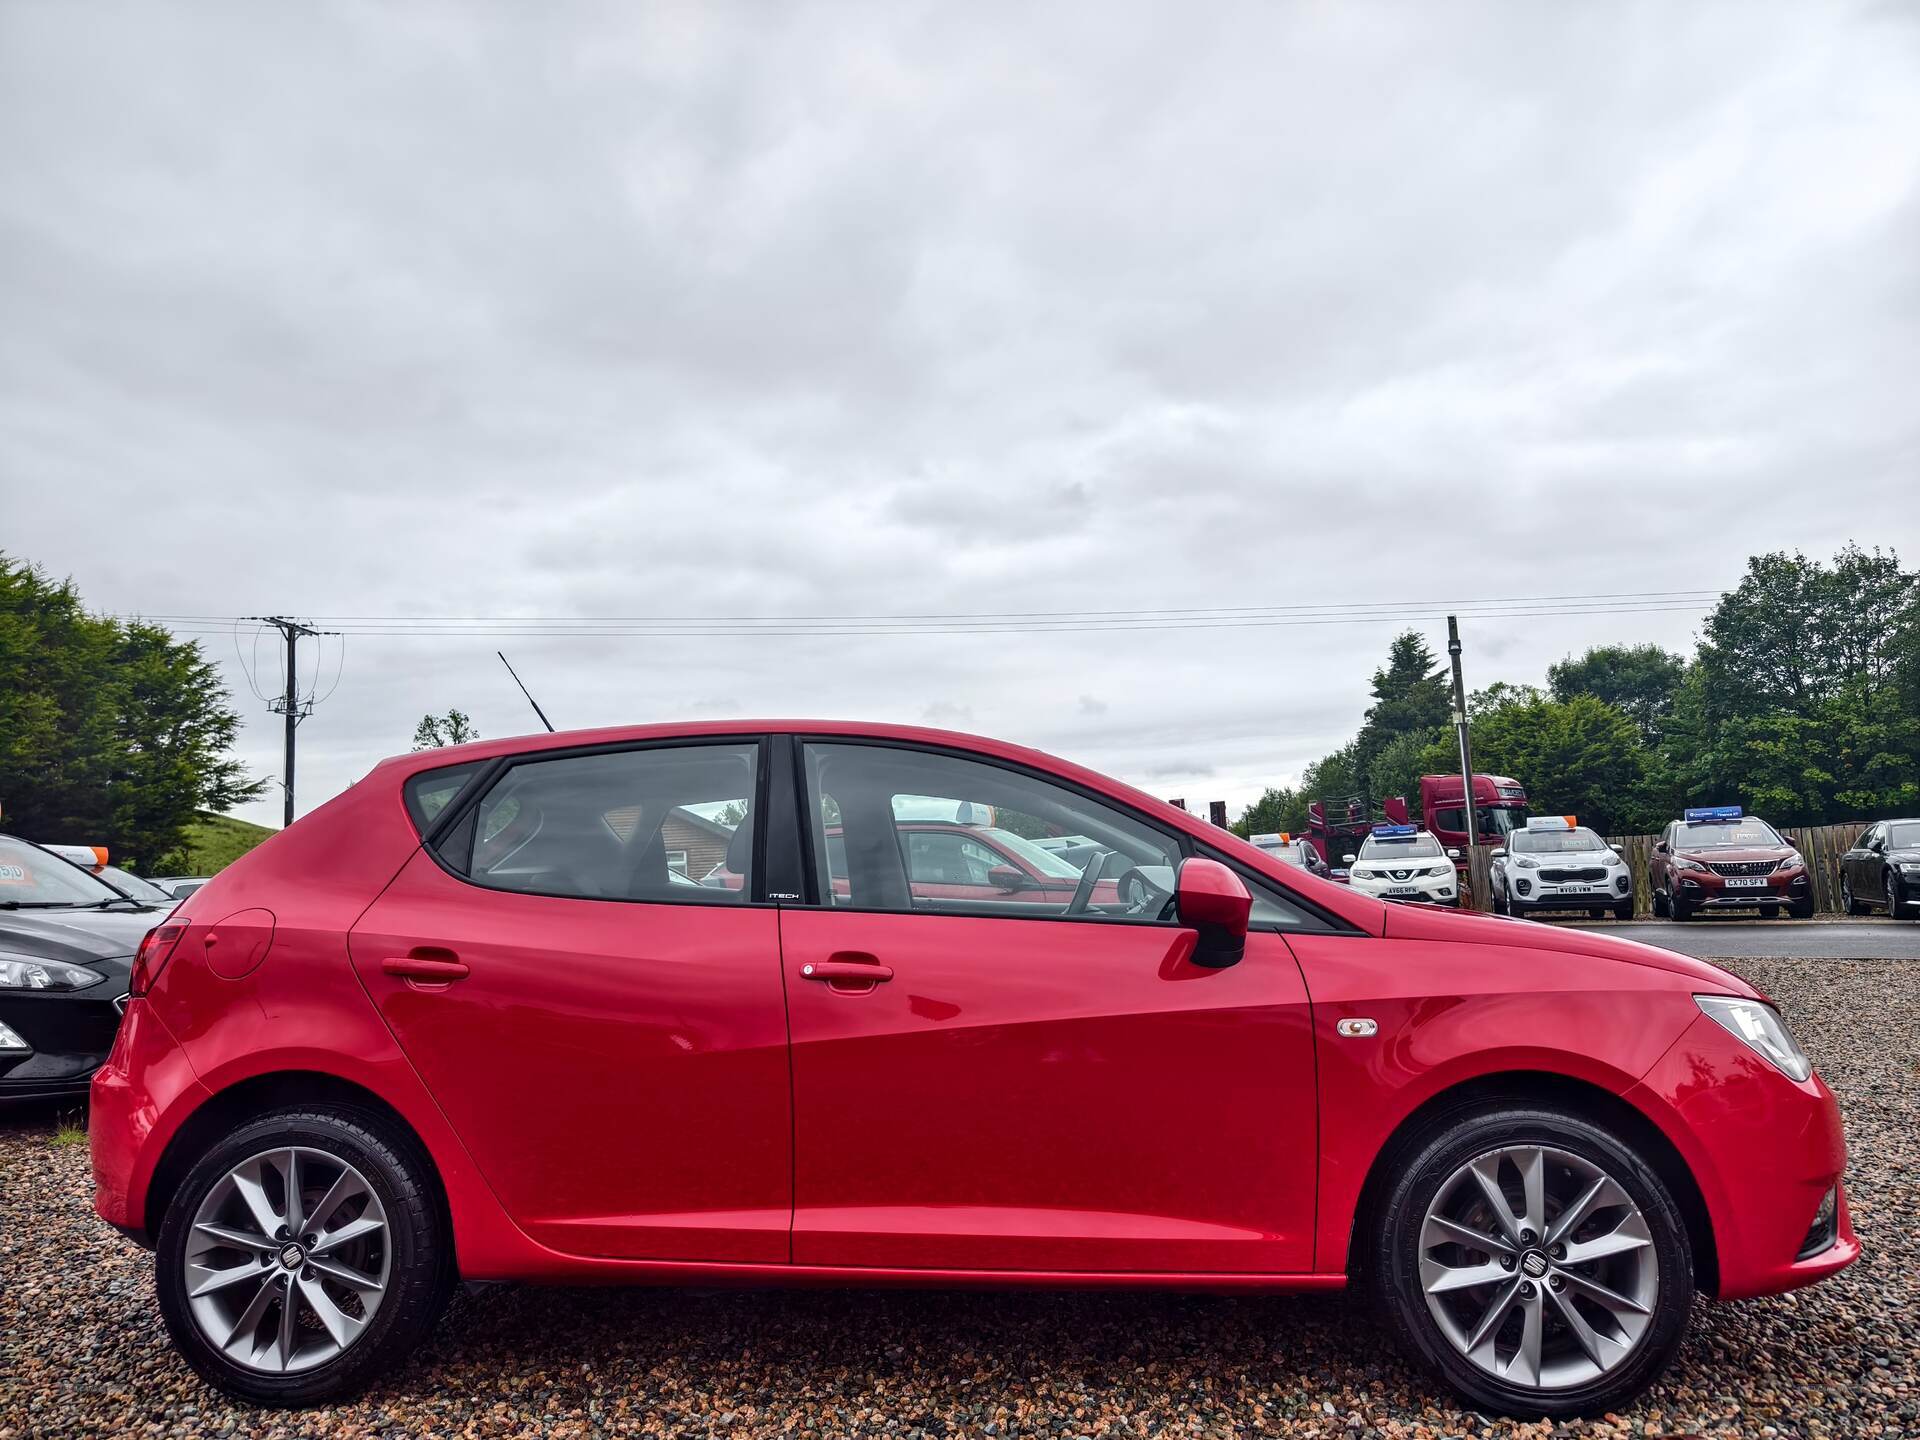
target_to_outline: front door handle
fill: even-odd
[[[891,967],[872,962],[857,962],[830,960],[803,964],[800,970],[801,978],[831,983],[838,982],[852,982],[870,984],[891,980],[894,973]]]
[[[383,973],[412,982],[441,986],[466,977],[470,972],[468,966],[454,957],[451,951],[439,951],[432,954],[416,953],[403,956],[386,957],[380,962]]]

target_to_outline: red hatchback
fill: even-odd
[[[1830,1275],[1858,1257],[1841,1182],[1844,1148],[1835,1101],[1762,995],[1711,964],[1603,935],[1386,904],[1309,875],[1142,793],[1060,760],[997,742],[895,726],[761,722],[624,729],[489,742],[401,757],[218,875],[143,945],[119,1038],[92,1091],[98,1213],[155,1250],[158,1302],[177,1345],[203,1377],[235,1395],[281,1405],[340,1396],[422,1339],[454,1280],[1365,1289],[1406,1348],[1481,1407],[1555,1416],[1618,1407],[1656,1377],[1679,1343],[1696,1291],[1728,1298],[1783,1291]],[[956,883],[913,861],[914,813],[931,797],[1021,840],[1074,837],[1079,878],[1059,884]],[[690,884],[667,835],[703,836],[741,887]]]

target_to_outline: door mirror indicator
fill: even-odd
[[[1016,867],[1008,865],[994,866],[988,873],[989,882],[997,889],[1008,894],[1019,892],[1028,888],[1028,880],[1025,874]]]
[[[1192,963],[1208,968],[1226,968],[1243,959],[1252,902],[1250,893],[1239,877],[1222,863],[1202,857],[1190,857],[1180,865],[1176,883],[1176,909],[1180,923],[1200,932]]]

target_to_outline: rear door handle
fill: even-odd
[[[470,973],[468,966],[452,956],[451,952],[441,951],[438,957],[419,954],[388,957],[381,960],[381,968],[386,974],[412,982],[442,985],[464,978]]]

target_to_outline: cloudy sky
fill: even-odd
[[[95,608],[195,620],[246,716],[244,759],[277,776],[279,723],[249,690],[249,664],[271,685],[278,652],[230,617],[804,617],[1147,611],[1404,602],[1439,644],[1447,602],[1719,588],[1758,550],[1878,542],[1920,555],[1920,9],[1904,4],[1091,4],[128,5],[0,0],[0,548],[72,577]],[[310,654],[330,695],[301,732],[303,811],[406,745],[421,712],[458,705],[491,737],[533,725],[493,652],[501,644],[561,726],[769,713],[918,720],[1038,743],[1169,795],[1244,802],[1352,733],[1391,623],[833,635],[367,633]],[[1604,639],[1690,645],[1697,609],[1469,619],[1469,682],[1538,681],[1549,661]],[[277,822],[277,794],[243,813]]]

